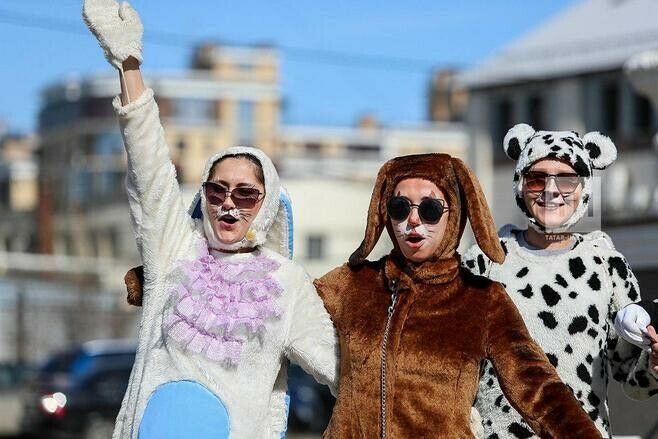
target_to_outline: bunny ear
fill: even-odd
[[[592,167],[595,169],[602,170],[611,165],[617,159],[617,150],[614,144],[610,138],[598,132],[589,132],[583,137],[583,141],[592,163]]]
[[[536,131],[529,125],[525,124],[517,124],[508,131],[503,141],[503,145],[506,155],[513,160],[518,160],[523,149],[524,149],[526,142]]]

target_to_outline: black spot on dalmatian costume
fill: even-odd
[[[523,231],[509,224],[499,231],[500,241],[507,254],[503,265],[493,264],[475,245],[462,258],[464,266],[475,274],[503,283],[519,310],[531,335],[542,347],[562,379],[572,390],[603,436],[610,437],[607,397],[607,387],[610,377],[622,383],[624,392],[633,399],[646,399],[658,392],[658,376],[649,369],[649,359],[646,353],[618,337],[612,324],[617,311],[627,305],[640,299],[637,281],[624,257],[614,247],[608,235],[600,231],[583,234],[573,234],[576,243],[571,250],[555,255],[542,255],[520,246],[517,239]],[[505,150],[510,157],[518,160],[514,180],[514,192],[524,212],[529,215],[520,194],[520,177],[533,163],[542,157],[555,157],[568,160],[585,180],[581,206],[563,230],[576,223],[583,214],[591,191],[588,181],[593,169],[602,169],[616,159],[616,152],[611,140],[597,133],[590,133],[581,139],[573,132],[536,132],[527,125],[516,125],[505,138]],[[475,407],[480,411],[486,439],[525,438],[537,437],[504,397],[491,363],[486,362],[483,366]],[[532,227],[542,230],[542,226],[529,218]]]

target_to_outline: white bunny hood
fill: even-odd
[[[203,192],[203,188],[199,189],[190,207],[189,213],[192,217],[203,221],[203,229],[210,248],[231,251],[260,246],[265,246],[287,257],[291,257],[292,251],[292,210],[289,198],[285,189],[281,186],[278,174],[274,165],[271,160],[264,152],[257,148],[241,146],[234,146],[215,154],[208,159],[202,175],[202,182],[207,181],[213,165],[223,157],[245,154],[255,158],[261,165],[264,177],[265,195],[260,209],[245,236],[241,241],[231,244],[227,244],[220,242],[216,235],[208,213],[208,207]]]

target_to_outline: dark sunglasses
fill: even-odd
[[[543,192],[548,184],[549,179],[553,179],[558,190],[563,195],[573,193],[582,182],[582,177],[574,173],[549,174],[542,172],[531,171],[524,174],[524,183],[527,190],[531,192]]]
[[[448,210],[443,200],[432,198],[427,198],[423,200],[418,204],[413,204],[406,198],[398,196],[394,196],[387,201],[387,212],[391,219],[398,221],[403,221],[410,215],[412,208],[417,208],[419,216],[423,222],[430,224],[434,224],[438,223],[445,211]]]
[[[211,205],[222,206],[228,196],[229,196],[237,208],[246,209],[253,208],[262,198],[265,195],[256,188],[246,187],[239,187],[229,190],[225,187],[214,182],[207,181],[202,184],[206,199]]]

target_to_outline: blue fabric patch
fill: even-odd
[[[288,426],[287,422],[289,418],[289,414],[291,398],[289,392],[287,392],[285,396],[285,401],[286,407],[285,412],[286,424],[280,436],[281,439],[285,439],[286,437],[287,430]]]
[[[289,257],[291,260],[293,256],[294,244],[294,233],[293,216],[292,205],[291,201],[283,190],[282,190],[280,194],[280,202],[284,206],[287,218],[288,242]]]
[[[164,384],[158,387],[150,397],[143,415],[139,430],[139,439],[187,439],[192,438],[215,439],[228,439],[230,430],[229,418],[227,410],[220,399],[200,384],[190,381],[178,381]]]

